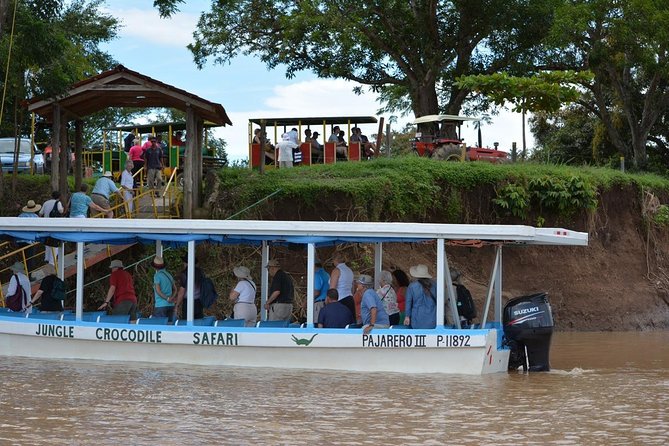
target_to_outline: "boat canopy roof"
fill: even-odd
[[[153,131],[161,133],[167,132],[171,129],[173,131],[186,131],[186,122],[156,122],[158,123],[135,125],[128,125],[106,128],[107,131],[119,131],[130,132],[136,130],[142,134],[149,133]],[[207,121],[203,123],[204,128],[220,127],[220,125]]]
[[[377,118],[373,116],[348,116],[338,117],[319,117],[285,118],[255,118],[249,119],[249,122],[260,126],[263,119],[267,126],[295,126],[299,125],[348,124],[364,124],[377,123]]]
[[[456,224],[349,222],[219,220],[86,219],[50,218],[47,225],[43,219],[29,219],[14,217],[1,217],[0,222],[0,234],[21,240],[32,241],[42,241],[47,237],[70,242],[125,244],[135,242],[151,243],[157,240],[179,244],[191,241],[208,241],[226,244],[259,244],[263,241],[274,243],[314,244],[321,246],[350,242],[364,243],[381,242],[416,242],[440,239],[451,241],[476,241],[509,244],[588,246],[588,234],[560,228],[537,228],[520,225],[490,225]]]
[[[431,122],[454,121],[458,122],[471,121],[480,121],[482,118],[472,117],[467,117],[455,115],[449,115],[445,114],[443,115],[426,115],[415,119],[412,124],[419,124]]]

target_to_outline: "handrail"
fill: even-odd
[[[137,171],[136,173],[131,176],[134,178],[139,174],[144,171],[145,166],[144,166],[138,170]]]
[[[168,191],[169,190],[173,180],[175,177],[178,171],[178,168],[174,168],[172,172],[163,192],[162,196],[164,197],[165,195]]]

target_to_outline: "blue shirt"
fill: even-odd
[[[89,206],[92,200],[89,196],[82,192],[77,192],[72,195],[70,205],[70,217],[82,216],[86,217],[88,212]]]
[[[92,193],[101,195],[107,198],[109,198],[113,192],[114,193],[118,191],[118,189],[114,182],[110,178],[106,177],[102,177],[97,180]]]
[[[23,212],[17,217],[22,218],[39,218],[39,217],[36,213],[32,212]]]
[[[319,294],[314,296],[314,301],[317,302],[324,301],[327,295],[327,292],[329,288],[329,284],[330,276],[323,268],[319,268],[315,273],[314,286],[314,290],[319,290]]]
[[[364,293],[361,302],[361,316],[363,325],[371,324],[371,309],[376,308],[377,312],[375,322],[373,323],[380,325],[389,325],[389,317],[385,309],[381,299],[373,289],[367,289]]]
[[[170,296],[172,292],[172,287],[174,280],[171,274],[167,270],[162,269],[157,271],[154,275],[154,291],[155,307],[167,307],[174,306],[174,303],[169,302],[160,296],[156,290],[156,285],[159,285],[161,292],[165,295]]]
[[[348,308],[340,302],[335,302],[328,304],[319,311],[318,324],[322,324],[324,328],[345,328],[347,325],[355,323],[353,316]]]
[[[410,326],[415,329],[426,328],[435,328],[436,324],[436,283],[432,280],[429,294],[418,281],[413,281],[407,288],[405,296],[405,315],[410,318]]]

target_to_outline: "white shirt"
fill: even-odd
[[[24,291],[24,298],[22,304],[22,311],[26,311],[27,305],[32,299],[31,290],[31,285],[28,277],[22,272],[12,273],[7,292],[7,296],[11,296],[15,294],[17,289],[17,286],[15,274],[18,276],[18,281],[20,285]]]
[[[132,173],[126,170],[125,169],[122,173],[121,177],[121,181],[120,183],[122,187],[129,190],[133,189],[134,183],[133,176],[132,178]]]
[[[38,214],[41,217],[49,218],[50,216],[51,211],[52,211],[55,204],[58,203],[58,209],[61,214],[65,211],[62,205],[59,200],[54,199],[50,199],[45,202],[42,207]]]
[[[292,141],[285,141],[285,140],[278,143],[279,152],[278,161],[293,161],[293,149],[297,147],[297,144]]]
[[[250,303],[255,304],[256,287],[252,280],[241,279],[233,290],[239,293],[238,302],[243,303]]]
[[[336,287],[339,295],[339,300],[340,300],[349,296],[352,296],[352,292],[354,277],[352,270],[344,263],[339,263],[336,267],[340,272],[340,273]]]

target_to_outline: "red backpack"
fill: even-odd
[[[24,290],[19,281],[18,275],[14,273],[14,277],[16,281],[16,290],[14,294],[6,297],[6,307],[13,311],[18,312],[22,311],[24,302],[25,294]]]

